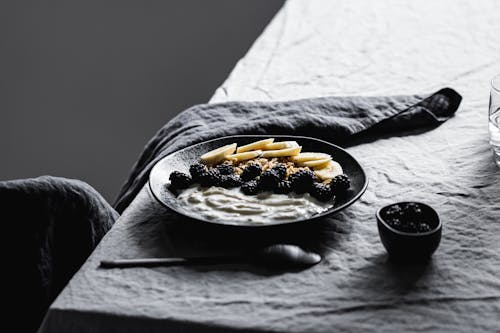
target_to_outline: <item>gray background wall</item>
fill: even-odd
[[[47,174],[81,179],[91,184],[109,200],[113,200],[136,158],[149,138],[167,121],[184,108],[194,104],[206,102],[227,76],[239,58],[243,56],[282,4],[283,0],[174,0],[170,1],[136,0],[25,1],[3,0],[0,4],[0,180],[31,177]]]

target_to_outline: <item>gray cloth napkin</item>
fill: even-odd
[[[123,186],[114,205],[115,209],[121,213],[130,203],[147,181],[150,170],[160,159],[175,151],[194,144],[219,137],[242,134],[264,134],[268,135],[279,134],[309,136],[319,138],[340,145],[354,144],[359,140],[375,138],[409,130],[426,130],[438,125],[453,116],[461,101],[461,97],[454,89],[444,88],[430,95],[417,95],[370,97],[334,97],[316,98],[282,102],[233,102],[198,105],[185,110],[161,128],[153,138],[149,141],[132,170],[127,181]]]
[[[6,276],[9,282],[5,284],[10,291],[3,297],[7,310],[5,318],[12,323],[18,332],[31,332],[37,329],[48,307],[84,262],[119,216],[98,192],[87,184],[81,181],[56,177],[44,176],[36,178],[0,182],[0,207],[4,248],[8,251],[4,263]]]

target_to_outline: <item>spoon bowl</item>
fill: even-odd
[[[312,266],[318,264],[322,259],[320,255],[316,253],[307,251],[297,245],[285,244],[277,244],[269,246],[263,248],[257,252],[256,257],[269,266],[290,267],[303,267]]]

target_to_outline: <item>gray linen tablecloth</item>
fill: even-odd
[[[97,268],[101,259],[182,254],[197,251],[221,251],[227,242],[243,242],[246,235],[193,229],[189,225],[169,224],[171,214],[156,203],[146,188],[139,193],[89,259],[50,308],[41,331],[50,332],[235,331],[312,332],[350,331],[397,332],[407,331],[480,332],[500,331],[500,204],[500,171],[494,164],[487,140],[488,79],[500,70],[499,6],[496,2],[436,1],[424,5],[416,2],[292,1],[287,3],[214,97],[213,101],[248,100],[287,100],[302,97],[338,95],[390,95],[433,91],[442,86],[453,86],[465,97],[456,116],[432,131],[364,143],[348,149],[367,169],[370,185],[362,199],[334,218],[334,223],[318,223],[314,228],[300,229],[291,234],[314,240],[326,235],[327,254],[323,263],[305,271],[283,272],[250,266],[180,267],[104,271]],[[378,237],[374,214],[376,208],[397,200],[417,200],[431,203],[443,219],[443,239],[431,262],[425,265],[397,266],[389,262]]]

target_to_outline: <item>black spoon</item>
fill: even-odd
[[[215,264],[234,263],[251,260],[254,262],[274,267],[305,267],[314,265],[319,263],[322,259],[320,255],[316,253],[306,251],[299,246],[288,244],[278,244],[265,247],[247,255],[223,256],[180,258],[173,257],[171,258],[155,258],[133,259],[105,260],[101,261],[101,268],[147,267],[181,265],[196,265]]]

